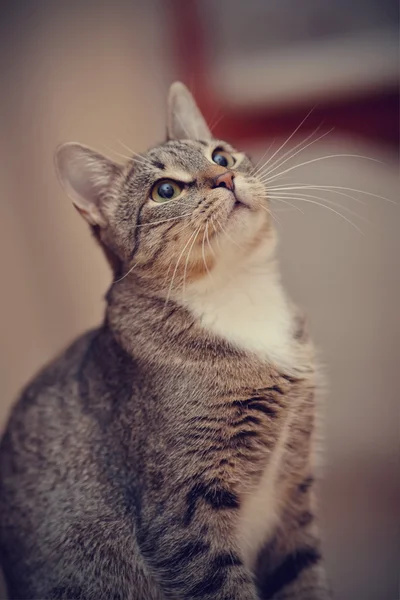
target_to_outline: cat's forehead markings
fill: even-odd
[[[193,180],[193,176],[186,171],[170,166],[172,167],[167,167],[167,168],[164,174],[163,172],[163,177],[168,178],[174,179],[183,183],[191,183]]]

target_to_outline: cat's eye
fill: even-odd
[[[175,181],[170,179],[166,179],[156,183],[153,187],[151,193],[151,199],[156,202],[161,203],[167,202],[176,198],[181,194],[182,190],[182,185]]]
[[[228,152],[218,148],[217,147],[212,154],[212,158],[213,162],[214,162],[220,166],[230,168],[234,165],[236,161],[235,160],[233,156]]]

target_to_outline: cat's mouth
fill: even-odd
[[[232,211],[235,211],[239,209],[244,208],[248,209],[250,208],[246,202],[241,198],[240,197],[237,193],[233,191],[234,201],[233,208],[232,206]]]

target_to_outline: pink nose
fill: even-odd
[[[226,171],[214,179],[214,186],[215,188],[219,187],[226,188],[232,191],[234,191],[234,174],[230,171]]]

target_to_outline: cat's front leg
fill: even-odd
[[[321,547],[320,534],[317,521],[313,489],[314,485],[314,478],[309,476],[300,481],[294,489],[286,508],[281,516],[281,524],[272,540],[264,547],[260,553],[256,570],[258,592],[261,600],[331,600],[331,594],[327,580]]]
[[[259,600],[252,572],[243,564],[235,540],[235,528],[239,505],[238,500],[234,493],[225,488],[222,483],[215,481],[197,483],[186,491],[183,502],[174,500],[164,503],[162,511],[148,520],[146,527],[142,529],[139,542],[146,560],[159,582],[166,596],[183,600]]]

